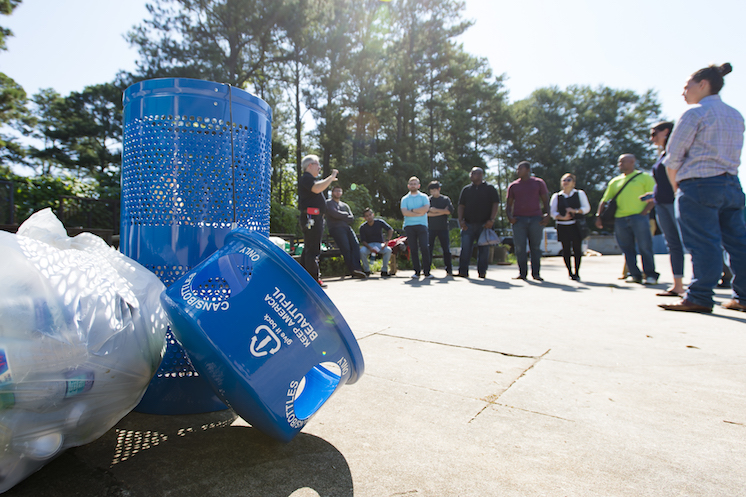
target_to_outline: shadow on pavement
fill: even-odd
[[[331,445],[318,437],[302,433],[287,444],[278,442],[247,426],[237,426],[235,422],[243,424],[231,410],[216,413],[182,416],[163,416],[131,413],[102,437],[91,444],[71,449],[7,492],[7,496],[61,497],[70,496],[122,496],[138,497],[195,495],[287,497],[298,489],[309,488],[321,496],[351,497],[353,493],[352,477],[345,457]]]

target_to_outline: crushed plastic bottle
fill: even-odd
[[[4,277],[0,289],[0,493],[4,492],[68,448],[90,442],[101,436],[138,404],[161,360],[165,344],[166,319],[159,298],[164,287],[154,274],[111,248],[101,239],[90,234],[67,237],[64,228],[48,209],[32,216],[19,230],[17,235],[0,231],[0,272]]]

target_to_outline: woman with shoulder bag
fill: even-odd
[[[658,225],[663,233],[668,250],[673,274],[674,284],[668,290],[656,294],[657,296],[676,297],[683,295],[685,291],[683,283],[684,263],[684,252],[681,237],[675,215],[674,204],[675,196],[663,161],[666,155],[665,149],[670,135],[673,129],[673,122],[660,122],[652,127],[650,138],[659,150],[659,157],[652,169],[653,176],[656,184],[654,190],[642,198],[656,205],[655,211]]]
[[[550,215],[555,219],[557,228],[558,238],[562,245],[563,258],[569,274],[569,279],[580,281],[579,270],[582,257],[582,241],[587,235],[587,227],[584,215],[590,212],[591,208],[586,195],[584,191],[575,189],[576,179],[575,174],[567,173],[561,177],[561,190],[553,194],[550,201]],[[570,261],[571,251],[574,256],[574,273]]]

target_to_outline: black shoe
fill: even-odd
[[[532,278],[537,281],[542,282],[545,280],[538,275],[532,275]]]
[[[511,278],[514,280],[522,280],[526,281],[527,279],[528,278],[524,275],[518,275],[518,276]]]
[[[575,274],[574,276],[573,274],[571,278],[576,281],[580,281],[580,278],[578,274]]]
[[[390,276],[390,274],[388,272],[382,271],[380,276],[383,278],[391,277]]]
[[[369,271],[364,271],[364,274],[368,277],[370,276],[371,272]]]
[[[363,271],[357,270],[353,270],[352,275],[352,277],[356,278],[363,279],[367,278],[367,276]]]
[[[457,273],[452,276],[458,277],[467,278],[468,278],[468,274]]]
[[[479,276],[479,278],[484,279],[486,278],[486,273],[481,273],[477,276]]]

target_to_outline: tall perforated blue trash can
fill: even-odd
[[[229,85],[185,78],[167,78],[143,81],[127,88],[123,95],[124,111],[120,247],[123,253],[153,271],[167,287],[222,246],[229,231],[237,226],[269,235],[271,155],[271,109],[267,103],[255,96]],[[159,414],[184,414],[215,411],[226,408],[194,368],[187,353],[168,330],[165,357],[136,411]]]

